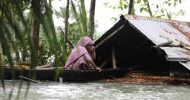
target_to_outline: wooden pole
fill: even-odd
[[[18,77],[29,82],[37,83],[41,83],[40,82],[29,78],[22,76],[20,76]]]
[[[113,47],[112,49],[112,64],[114,69],[115,69],[117,64],[116,59],[115,51]]]
[[[169,42],[162,43],[154,46],[152,46],[156,48],[164,46],[171,46],[172,41],[167,41]]]
[[[111,38],[119,31],[123,29],[125,25],[122,25],[116,29],[114,30],[116,31],[114,31],[109,35],[106,37],[104,38],[106,39],[104,39],[97,44],[96,47],[97,48],[103,44]]]
[[[104,61],[99,67],[99,68],[103,68],[105,64],[107,64],[108,63],[110,59],[108,59]]]

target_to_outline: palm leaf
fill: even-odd
[[[74,16],[76,20],[79,27],[79,30],[80,34],[83,34],[81,30],[82,28],[81,22],[78,15],[75,5],[73,1],[74,0],[71,0],[71,4],[72,10],[74,14]]]
[[[86,35],[87,33],[87,19],[88,21],[86,11],[85,4],[84,0],[80,0],[80,10],[79,8],[80,12],[81,20],[84,34]]]
[[[4,77],[4,70],[1,64],[2,62],[2,58],[1,49],[0,51],[0,78],[1,84],[3,88],[4,92],[5,90]],[[1,48],[1,44],[0,46]]]
[[[4,33],[4,30],[2,29],[0,30],[0,34],[1,38],[0,36],[0,41],[2,48],[3,52],[7,57],[9,63],[11,67],[12,77],[14,80],[15,78],[15,73],[13,67],[14,63],[13,65],[13,60],[11,54],[11,49],[10,51],[11,47],[10,49],[10,44],[5,41],[8,41]],[[2,25],[1,24],[1,26],[2,26]]]

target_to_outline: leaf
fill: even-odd
[[[147,0],[143,0],[145,4],[146,2],[147,4]]]
[[[138,5],[140,2],[141,4],[141,0],[137,0]]]
[[[140,8],[140,13],[142,13],[143,9],[144,8]]]
[[[79,18],[79,14],[78,14],[74,3],[73,0],[71,0],[71,4],[74,15],[76,21],[77,21],[79,28],[79,33],[82,34],[82,30],[80,29],[82,29],[81,20]]]
[[[148,12],[148,8],[144,8],[144,11]]]
[[[82,34],[87,34],[87,19],[88,21],[86,11],[85,4],[84,0],[80,0],[80,10],[81,8],[80,13],[82,23],[83,31],[84,33]]]
[[[156,8],[159,8],[159,5],[157,3]]]
[[[171,19],[172,16],[171,13],[167,12],[167,18],[170,19]]]
[[[171,6],[171,3],[168,3],[168,6]]]
[[[128,5],[126,4],[123,5],[125,10],[126,8],[127,10]]]
[[[179,3],[183,3],[181,2],[183,1],[179,0]]]
[[[164,13],[164,10],[162,9],[161,8],[161,12]]]
[[[1,66],[2,65],[2,53],[1,53],[1,50],[0,50],[0,81],[1,81],[1,84],[3,88],[3,91],[5,92],[5,84],[4,84],[4,68]],[[1,47],[1,45],[0,46]],[[1,48],[0,49],[1,49]]]
[[[123,10],[123,7],[122,6],[118,6],[118,9]]]
[[[147,12],[148,10],[149,9],[143,7],[141,8],[140,9],[141,14],[143,11]]]
[[[6,37],[5,36],[4,32],[1,28],[0,33],[0,37],[1,35],[0,39],[1,47],[2,45],[3,54],[5,54],[7,58],[11,68],[12,79],[15,79],[15,72],[13,68],[14,62],[13,64],[13,60],[11,54],[11,49],[10,51],[11,48],[9,43],[5,41],[8,41]]]
[[[74,16],[77,22],[78,20],[79,22],[79,19],[77,11],[74,3],[73,0],[71,0],[71,5],[73,13],[74,11]]]

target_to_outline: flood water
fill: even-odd
[[[26,92],[27,90],[27,83],[23,81],[21,86],[20,82],[21,83],[20,81],[14,82],[16,81],[6,81],[5,84],[6,84],[5,93],[3,93],[3,89],[1,87],[0,90],[0,100],[7,100],[7,98],[11,95],[11,100],[15,100],[17,97],[17,100],[188,100],[190,97],[190,87],[185,85],[181,86],[167,85],[138,85],[132,84],[112,83],[99,83],[95,82],[89,83],[68,83],[50,82],[32,83],[28,84],[30,85],[28,92]],[[19,87],[23,87],[20,90]],[[16,94],[20,93],[20,95]],[[13,90],[12,95],[11,93]]]

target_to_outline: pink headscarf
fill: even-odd
[[[78,45],[79,46],[85,47],[85,46],[89,45],[93,45],[95,43],[91,40],[92,39],[86,36],[84,37],[83,37],[79,40]]]
[[[89,54],[85,47],[85,46],[89,45],[93,45],[94,43],[93,42],[89,37],[85,36],[86,37],[82,37],[79,41],[76,47],[73,49],[72,50],[66,63],[65,66],[66,67],[71,64],[77,60],[82,56],[85,54]],[[91,60],[93,59],[89,57],[86,59]]]

